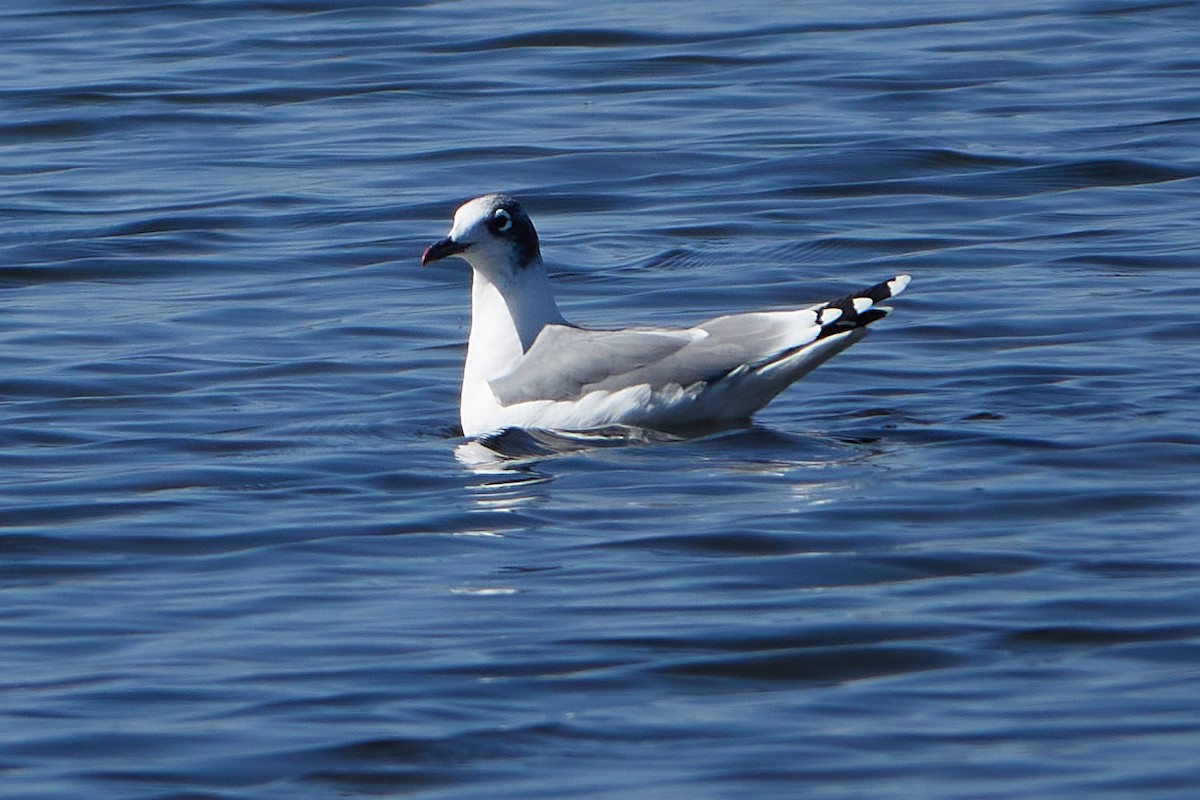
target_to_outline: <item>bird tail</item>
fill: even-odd
[[[912,279],[908,274],[902,274],[816,308],[820,331],[815,339],[781,354],[760,370],[764,373],[773,372],[781,376],[779,391],[866,336],[868,325],[888,315],[891,309],[879,304],[902,293]]]
[[[730,404],[726,412],[732,416],[749,416],[794,382],[866,336],[870,324],[886,316],[890,309],[879,304],[901,293],[910,282],[910,275],[900,275],[829,303],[813,307],[820,329],[815,338],[808,338],[805,343],[776,354],[770,360],[745,368],[741,379],[757,383],[758,391],[751,396]]]

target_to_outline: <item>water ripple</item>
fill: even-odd
[[[302,797],[372,793],[424,796],[1067,797],[1184,799],[1194,795],[1197,628],[1197,325],[1187,313],[1196,260],[1195,3],[1172,2],[856,4],[522,6],[486,0],[405,4],[233,0],[212,4],[8,4],[0,14],[6,116],[0,123],[0,531],[4,786],[24,797]],[[915,277],[886,326],[782,396],[746,428],[579,437],[515,431],[488,442],[465,442],[455,419],[470,297],[465,264],[421,269],[418,257],[463,199],[495,188],[519,193],[533,213],[565,314],[589,325],[684,324],[729,311],[812,303],[903,270]]]

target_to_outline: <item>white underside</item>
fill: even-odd
[[[647,384],[634,385],[617,391],[595,391],[571,401],[541,400],[501,405],[485,379],[466,370],[460,407],[463,432],[468,436],[479,436],[510,428],[533,428],[564,431],[586,431],[616,425],[625,425],[652,428],[672,428],[700,423],[741,420],[749,418],[789,385],[866,334],[865,328],[825,338],[787,357],[759,368],[742,368],[713,383],[702,383],[687,387],[668,385],[655,391]]]

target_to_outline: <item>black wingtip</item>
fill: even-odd
[[[887,316],[889,309],[878,306],[878,304],[898,295],[907,287],[911,279],[908,275],[902,274],[827,304],[823,307],[820,318],[830,317],[829,321],[823,321],[822,330],[818,338],[823,338],[867,326]],[[835,316],[828,312],[829,308],[840,312]]]

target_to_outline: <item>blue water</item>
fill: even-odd
[[[0,797],[43,798],[873,798],[1195,798],[1200,778],[1200,323],[1194,308],[1200,255],[1200,6],[1189,2],[653,3],[231,1],[158,3],[13,0],[0,13]],[[564,312],[581,324],[688,323],[723,312],[814,302],[906,270],[915,281],[874,334],[784,394],[749,426],[682,441],[586,449],[511,462],[471,462],[457,428],[457,388],[468,322],[467,266],[418,267],[420,249],[443,234],[459,201],[494,189],[518,193],[538,225]]]

